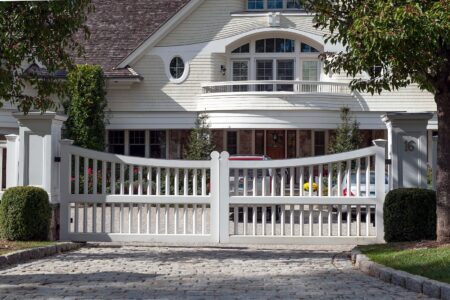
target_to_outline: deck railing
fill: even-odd
[[[351,90],[346,83],[327,82],[319,81],[295,81],[274,80],[270,81],[238,81],[216,82],[202,83],[202,93],[205,94],[242,93],[279,93],[308,94],[322,93],[325,94],[338,94],[351,95]]]

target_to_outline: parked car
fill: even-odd
[[[356,173],[351,173],[350,180],[350,196],[357,196],[357,178]],[[375,196],[375,172],[371,171],[369,175],[369,196]],[[366,172],[360,172],[360,196],[366,196]],[[347,175],[345,175],[341,183],[342,193],[343,196],[347,196],[348,191],[347,190]],[[386,194],[389,190],[388,179],[387,173],[385,176],[385,181],[384,185]]]
[[[253,174],[253,169],[247,169],[247,191],[250,196],[253,192],[253,188],[254,176],[256,176],[257,181],[257,190],[260,195],[262,190],[263,178],[263,174],[262,170],[257,170],[257,174]],[[233,155],[228,159],[231,161],[264,161],[271,160],[269,156],[263,155]],[[244,195],[244,173],[243,169],[239,169],[238,180],[237,191],[238,195]],[[236,178],[234,173],[230,173],[230,195],[236,195],[236,186],[235,182]],[[271,185],[272,175],[271,169],[265,175],[265,190],[269,193]]]
[[[355,197],[357,194],[357,173],[351,173],[350,180],[350,197]],[[360,174],[360,197],[366,196],[366,174],[363,170]],[[375,172],[371,171],[369,175],[369,196],[375,196]],[[347,181],[348,177],[346,174],[341,182],[342,196],[348,196]],[[385,190],[386,194],[389,190],[388,177],[386,173],[384,182]],[[365,221],[366,217],[366,208],[364,205],[361,209],[361,213],[362,221]],[[354,209],[356,206],[352,205],[351,207],[353,211],[352,215],[352,219],[356,219],[356,213]],[[347,206],[342,206],[342,212],[344,213],[343,218],[346,218]],[[375,223],[375,214],[371,212],[371,223]],[[333,187],[334,193],[337,196],[337,187]]]

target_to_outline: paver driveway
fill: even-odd
[[[117,248],[84,248],[80,250],[33,262],[0,271],[0,293],[3,298],[67,298],[78,299],[107,298],[178,299],[238,298],[243,299],[300,299],[309,298],[332,299],[413,299],[425,297],[372,278],[352,269],[351,265],[343,251],[349,249],[336,247],[332,251],[319,248],[277,247],[191,247],[139,247],[125,246]]]

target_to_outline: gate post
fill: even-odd
[[[385,188],[385,163],[386,149],[387,141],[382,139],[373,140],[373,144],[378,147],[375,158],[375,193],[377,201],[376,207],[375,220],[377,236],[377,241],[380,243],[384,243],[384,225],[383,212],[385,196],[386,193]]]
[[[220,239],[220,178],[221,180],[220,173],[220,155],[217,151],[211,152],[211,176],[210,180],[211,186],[211,194],[212,198],[211,203],[211,232],[212,238],[214,243],[219,243]]]
[[[48,193],[50,202],[52,209],[52,216],[50,228],[50,240],[57,240],[59,236],[59,213],[60,191],[59,164],[60,160],[59,153],[60,149],[61,130],[63,123],[67,120],[66,116],[60,115],[55,112],[31,112],[26,115],[20,113],[13,113],[19,124],[19,154],[18,185],[23,186],[37,186],[42,188]]]
[[[59,142],[61,138],[61,130],[63,123],[68,118],[53,112],[47,112],[43,113],[37,112],[31,112],[26,115],[22,113],[13,113],[13,116],[18,120],[19,126],[19,142],[20,146],[19,153],[19,180],[18,184],[22,186],[38,186],[46,190],[49,195],[50,203],[54,204],[59,202],[59,165],[56,163],[59,162]]]
[[[382,116],[382,120],[386,123],[389,138],[388,145],[388,155],[391,160],[389,184],[390,189],[395,189],[405,187],[414,187],[427,188],[427,126],[428,122],[432,117],[433,113],[388,113]]]
[[[229,211],[230,207],[229,198],[229,179],[230,175],[229,164],[229,153],[225,151],[221,153],[220,162],[220,176],[219,174],[220,182],[220,195],[219,200],[220,202],[219,231],[220,243],[227,243],[229,240]]]
[[[19,136],[12,134],[10,135],[6,135],[5,137],[7,141],[7,149],[6,170],[6,188],[18,186],[19,166]]]

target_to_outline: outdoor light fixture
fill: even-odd
[[[222,75],[225,76],[226,74],[226,67],[223,65],[221,65],[221,70],[220,70]]]
[[[272,136],[274,142],[277,142],[278,138],[278,136],[275,132]]]

